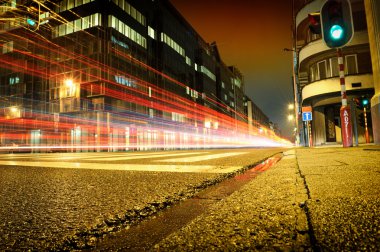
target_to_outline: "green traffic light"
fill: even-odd
[[[333,25],[330,29],[330,34],[331,38],[335,40],[339,40],[343,38],[343,34],[344,32],[343,28],[339,25]]]
[[[27,20],[26,20],[28,25],[33,26],[37,25],[35,24],[37,23],[33,20],[29,18],[27,18]]]
[[[362,105],[366,106],[367,104],[368,106],[369,100],[367,99],[363,99],[362,101]]]

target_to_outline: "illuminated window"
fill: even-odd
[[[9,85],[13,85],[19,83],[20,83],[20,78],[17,76],[13,77],[10,77],[9,80]]]
[[[108,16],[110,17],[108,19],[112,22],[108,22],[109,27],[111,27],[130,39],[134,42],[145,48],[147,48],[146,39],[145,37],[138,33],[127,25],[123,23],[123,22],[112,16]]]
[[[190,58],[186,56],[186,62],[190,67],[191,65],[191,59]]]
[[[204,66],[201,66],[201,72],[203,73],[211,79],[215,81],[216,81],[216,76],[208,69]]]
[[[161,41],[168,45],[170,47],[174,50],[179,54],[184,57],[186,57],[185,54],[185,50],[177,43],[171,38],[167,35],[163,33],[161,33]]]
[[[225,83],[223,82],[221,82],[221,87],[224,88],[225,88]]]
[[[80,19],[78,19],[74,21],[74,32],[80,31],[81,29],[82,20]]]
[[[148,36],[154,39],[156,39],[155,32],[153,28],[149,26],[148,27]]]
[[[94,1],[96,0],[64,0],[59,3],[59,7],[58,4],[55,8],[55,11],[59,13],[60,12],[61,12],[72,9],[72,8],[80,6],[84,4],[86,4]]]
[[[129,15],[138,22],[144,26],[146,26],[146,19],[144,15],[124,0],[113,0],[113,2],[117,5]]]
[[[185,116],[182,114],[174,112],[172,112],[172,121],[183,122],[185,121]]]
[[[241,80],[238,78],[234,78],[233,81],[234,85],[235,85],[240,88],[241,88]]]
[[[84,30],[89,28],[92,27],[101,25],[101,15],[100,13],[96,13],[89,16],[59,25],[54,28],[53,35],[55,37],[64,36],[72,33],[78,31]]]
[[[2,52],[3,54],[8,53],[13,51],[13,41],[9,41],[9,42],[3,44],[2,48]]]

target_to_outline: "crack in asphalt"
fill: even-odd
[[[306,192],[308,199],[304,204],[300,204],[301,209],[305,212],[307,220],[308,230],[308,234],[310,239],[311,247],[313,251],[317,252],[321,251],[321,250],[315,235],[314,228],[311,221],[311,216],[310,209],[308,205],[308,202],[313,199],[311,199],[310,190],[307,183],[305,175],[302,172],[299,166],[297,155],[296,156],[296,166],[299,174],[303,181],[303,182]]]

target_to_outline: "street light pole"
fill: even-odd
[[[300,118],[300,104],[298,98],[298,77],[297,72],[298,66],[297,41],[297,31],[295,13],[295,4],[294,0],[292,0],[292,50],[293,54],[292,61],[292,67],[293,83],[294,105],[295,118],[296,130],[295,136],[296,136],[295,142],[297,146],[300,144],[301,137],[300,136],[300,128],[299,124]]]

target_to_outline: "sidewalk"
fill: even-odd
[[[380,251],[380,147],[370,146],[349,148],[301,148],[286,152],[284,158],[269,170],[259,176],[224,200],[220,201],[210,208],[208,212],[198,217],[190,223],[155,246],[156,250],[194,251],[217,250],[230,251],[253,250],[272,251],[276,250],[315,251],[351,251],[355,250]]]

